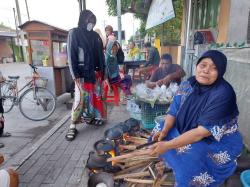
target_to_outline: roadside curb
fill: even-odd
[[[58,129],[70,119],[70,114],[69,114],[65,116],[57,123],[56,124],[56,125],[44,135],[36,142],[35,142],[33,146],[29,148],[29,154],[28,154],[24,157],[25,158],[21,160],[20,163],[19,163],[13,167],[11,167],[15,170],[16,170],[20,167],[21,167],[23,163],[31,157],[45,141],[49,139]]]

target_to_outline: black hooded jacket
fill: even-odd
[[[84,82],[95,83],[95,71],[100,71],[104,73],[104,61],[103,46],[102,41],[99,35],[94,30],[88,31],[87,29],[88,19],[95,16],[91,11],[85,10],[80,14],[78,26],[77,28],[74,28],[69,31],[67,44],[68,60],[71,73],[73,79],[80,78],[84,78]]]

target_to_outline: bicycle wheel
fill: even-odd
[[[34,121],[40,121],[45,119],[49,117],[54,111],[56,107],[56,99],[55,97],[48,89],[40,87],[35,87],[37,88],[31,88],[25,91],[20,97],[19,104],[19,108],[22,114],[27,118]]]
[[[12,110],[10,109],[12,109],[14,105],[14,101],[16,98],[15,94],[11,88],[12,87],[12,83],[7,81],[0,84],[0,95],[2,99],[3,109],[4,107],[4,113],[6,113],[10,111]]]

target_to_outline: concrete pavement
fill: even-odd
[[[88,175],[88,169],[85,167],[89,152],[93,150],[93,144],[98,140],[102,139],[104,135],[104,131],[109,128],[115,125],[119,122],[126,120],[129,116],[124,106],[113,107],[109,107],[108,114],[108,121],[106,125],[99,127],[87,125],[79,125],[77,126],[79,133],[75,140],[71,142],[65,141],[65,136],[70,120],[65,123],[38,148],[36,152],[35,152],[18,168],[18,172],[20,176],[20,187],[53,187],[65,187],[63,186],[72,187],[80,186],[83,187],[87,187]]]
[[[5,147],[0,149],[0,153],[4,155],[5,159],[4,165],[1,167],[9,167],[7,166],[17,167],[21,164],[23,159],[34,150],[35,143],[39,140],[59,122],[63,117],[70,114],[70,110],[66,108],[65,103],[71,99],[69,94],[65,94],[57,98],[57,107],[54,113],[47,119],[42,121],[36,122],[27,119],[20,114],[19,108],[15,106],[10,112],[5,114],[5,131],[10,132],[13,136],[6,138],[0,138],[0,142],[4,142]],[[22,63],[9,63],[7,64],[0,64],[0,69],[4,76],[13,75],[19,75],[18,85],[19,87],[25,84],[25,77],[30,75],[31,71],[30,67],[26,64]]]

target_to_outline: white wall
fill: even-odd
[[[231,0],[230,18],[229,21],[228,37],[228,41],[231,43],[238,42],[242,42],[247,40],[247,35],[248,19],[250,8],[250,0]]]

